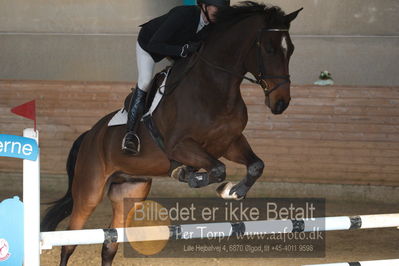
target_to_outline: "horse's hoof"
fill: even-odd
[[[176,168],[172,171],[171,177],[181,182],[188,182],[187,178],[186,180],[185,178],[186,174],[185,169],[186,166],[182,165]]]
[[[218,196],[226,200],[232,200],[230,199],[239,200],[245,198],[243,197],[238,196],[236,192],[230,193],[231,189],[233,188],[234,184],[230,182],[226,182],[222,184],[216,189]]]

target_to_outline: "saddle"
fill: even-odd
[[[171,94],[178,85],[183,78],[191,69],[194,66],[198,59],[196,55],[195,56],[180,59],[176,61],[170,66],[168,66],[160,72],[156,73],[149,86],[145,104],[144,114],[147,114],[150,110],[151,106],[158,91],[163,95],[167,95]],[[128,110],[131,96],[132,98],[132,92],[125,98],[124,105],[124,110]],[[156,110],[152,110],[151,113],[154,111]],[[167,79],[165,82],[165,77]]]
[[[169,66],[163,70],[155,75],[150,84],[149,87],[145,102],[144,114],[148,113],[150,110],[151,106],[158,91],[159,91],[162,96],[164,92],[165,85],[163,85],[164,80],[168,77],[169,70],[173,67]],[[123,110],[128,111],[130,100],[133,94],[134,88],[133,88],[131,93],[125,98]]]

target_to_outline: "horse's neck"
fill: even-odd
[[[258,29],[259,17],[253,16],[245,19],[226,29],[225,31],[217,30],[211,34],[203,52],[204,56],[217,65],[225,68],[238,74],[245,74],[247,70],[245,68],[244,63],[249,52],[256,38],[256,33]]]
[[[218,35],[217,31],[212,33],[209,38],[201,54],[210,62],[216,66],[221,67],[236,74],[235,75],[211,66],[207,63],[203,62],[202,67],[206,70],[202,72],[206,77],[202,76],[201,78],[205,78],[209,84],[216,84],[217,87],[210,86],[203,89],[218,90],[220,94],[225,95],[226,107],[233,106],[237,101],[241,99],[240,86],[243,79],[240,75],[243,76],[247,71],[244,63],[256,37],[256,27],[254,27],[257,18],[248,18],[241,22],[234,25],[222,32]]]

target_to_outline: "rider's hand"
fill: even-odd
[[[182,48],[181,57],[187,57],[187,56],[192,54],[199,50],[200,46],[201,46],[201,42],[191,42],[187,44],[185,44]]]

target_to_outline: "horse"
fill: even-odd
[[[278,7],[247,1],[241,4],[220,10],[217,15],[217,22],[204,41],[200,50],[188,59],[176,61],[171,71],[165,94],[151,118],[163,140],[162,145],[158,145],[147,128],[141,122],[138,129],[142,147],[140,156],[132,156],[121,151],[121,144],[126,128],[122,126],[109,127],[108,123],[116,112],[110,113],[102,118],[89,130],[78,137],[73,144],[67,159],[68,189],[64,197],[54,202],[48,210],[41,223],[41,231],[54,231],[60,222],[70,215],[68,230],[79,230],[83,228],[88,218],[107,193],[112,204],[113,214],[110,228],[124,227],[123,198],[147,199],[153,176],[173,176],[181,181],[189,183],[190,187],[202,187],[212,183],[222,183],[226,177],[226,166],[218,159],[222,157],[234,162],[246,165],[248,174],[237,184],[224,183],[216,189],[222,197],[242,199],[263,173],[264,163],[252,150],[243,133],[248,120],[247,109],[240,92],[240,85],[244,78],[261,86],[265,94],[265,105],[269,107],[273,114],[280,114],[288,107],[290,100],[290,91],[289,60],[295,50],[288,31],[291,23],[302,9],[286,14]],[[103,243],[102,252],[102,265],[111,265],[118,248],[118,243]],[[66,265],[76,246],[62,246],[60,265]],[[256,79],[245,76],[249,71]],[[206,172],[199,172],[202,168]]]

